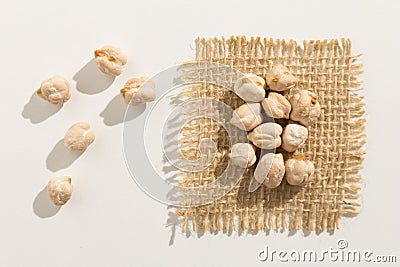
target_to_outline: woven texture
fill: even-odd
[[[357,92],[363,88],[357,77],[362,71],[362,65],[356,61],[360,55],[353,55],[350,40],[346,39],[337,40],[305,41],[300,45],[293,40],[289,41],[256,37],[252,38],[240,37],[207,39],[201,38],[196,39],[196,62],[217,62],[239,70],[244,73],[252,73],[264,77],[269,69],[275,64],[280,63],[286,65],[299,79],[298,88],[316,92],[322,111],[317,123],[309,127],[309,136],[303,148],[295,152],[293,156],[304,156],[315,163],[315,180],[302,187],[289,186],[284,180],[278,188],[270,189],[262,186],[253,193],[248,193],[248,186],[254,171],[254,166],[248,169],[243,177],[233,190],[223,197],[210,204],[194,208],[176,210],[177,214],[183,216],[182,231],[204,231],[219,232],[278,229],[296,229],[325,231],[339,228],[341,216],[356,216],[359,212],[359,193],[361,176],[359,172],[362,167],[365,139],[365,125],[363,97]],[[198,148],[200,138],[210,138],[216,142],[218,149],[212,165],[201,172],[187,173],[181,183],[186,186],[203,185],[214,181],[226,167],[229,157],[230,148],[226,132],[215,121],[204,119],[187,125],[182,132],[181,148],[186,158],[197,158]],[[191,98],[214,98],[229,105],[234,109],[243,104],[242,100],[228,90],[211,84],[200,84],[189,86],[183,94]],[[186,116],[192,111],[186,110]]]

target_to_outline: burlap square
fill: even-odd
[[[218,62],[244,72],[264,76],[274,63],[283,63],[300,79],[299,88],[316,92],[322,109],[322,113],[317,123],[309,127],[309,137],[304,147],[295,152],[296,156],[304,156],[314,162],[316,170],[314,182],[302,187],[289,186],[285,181],[277,189],[269,189],[263,186],[253,193],[248,193],[248,186],[255,167],[248,169],[245,175],[232,191],[214,203],[194,208],[176,210],[177,215],[183,216],[182,230],[223,232],[235,231],[276,229],[331,230],[339,228],[342,216],[356,216],[359,212],[359,193],[361,176],[359,172],[362,167],[365,139],[365,105],[358,91],[362,90],[360,81],[357,77],[362,71],[362,65],[358,61],[359,55],[353,55],[349,39],[304,41],[301,46],[295,41],[256,37],[247,38],[239,36],[226,39],[224,37],[211,39],[197,38],[196,43],[196,62]],[[215,122],[208,120],[199,120],[194,124],[188,125],[183,132],[184,137],[181,142],[182,150],[187,158],[196,158],[198,142],[202,137],[212,138],[218,144],[218,152],[212,165],[202,172],[186,173],[181,183],[185,185],[197,185],[212,182],[226,166],[230,149],[225,132]],[[184,94],[192,98],[206,97],[220,100],[235,108],[244,102],[235,95],[223,88],[208,84],[198,84],[187,88]]]

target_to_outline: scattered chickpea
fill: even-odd
[[[262,123],[263,118],[261,112],[261,105],[258,103],[251,103],[247,104],[243,104],[233,112],[232,117],[230,123],[243,130],[250,131],[260,124]]]
[[[282,95],[278,93],[272,92],[268,93],[268,97],[264,99],[261,103],[263,108],[265,112],[269,117],[276,118],[283,118],[288,119],[291,110],[291,106],[288,100]]]
[[[44,81],[43,81],[40,87],[36,92],[40,97],[49,102],[55,104],[62,104],[66,102],[70,99],[71,95],[70,90],[70,85],[69,83],[64,77],[60,76],[54,76]]]
[[[256,160],[255,149],[251,144],[245,143],[237,143],[232,146],[231,151],[231,156],[230,156],[232,164],[242,168],[247,168],[251,166],[255,163]]]
[[[236,94],[240,97],[246,102],[261,102],[265,97],[265,80],[261,77],[258,76],[251,73],[250,73],[238,79],[234,86],[234,90]]]
[[[154,83],[147,78],[149,77],[140,77],[138,78],[133,78],[128,80],[120,91],[121,94],[126,104],[136,105],[142,103],[155,101],[156,95],[154,88]]]
[[[282,148],[287,151],[289,152],[293,152],[302,146],[305,142],[308,136],[308,129],[305,127],[301,125],[297,124],[288,124],[285,128],[282,135]]]
[[[89,145],[94,141],[95,137],[94,133],[92,132],[90,128],[90,124],[86,122],[78,122],[70,127],[66,133],[64,139],[64,145],[70,150],[82,152],[86,150]]]
[[[296,77],[292,75],[287,67],[280,64],[272,67],[272,68],[268,73],[266,77],[266,81],[270,89],[274,91],[283,91],[288,90],[295,86],[295,84],[299,81]]]
[[[319,117],[321,113],[321,108],[319,103],[318,103],[316,94],[312,92],[305,90],[300,90],[290,97],[290,102],[292,106],[292,111],[290,115],[290,118],[295,121],[299,121],[302,125],[308,126],[315,122]]]
[[[96,62],[98,67],[103,73],[108,74],[113,76],[117,76],[121,74],[123,69],[122,67],[127,63],[127,58],[125,54],[119,49],[115,47],[108,45],[106,45],[99,49],[95,50],[94,54]]]
[[[54,204],[55,205],[59,206],[63,205],[67,203],[71,197],[73,190],[73,186],[71,182],[71,178],[66,176],[61,177],[53,178],[52,178],[48,183],[47,187],[48,195],[51,200]]]
[[[281,144],[281,140],[280,135],[282,132],[282,128],[279,124],[268,122],[270,123],[264,123],[256,127],[252,132],[248,134],[248,139],[257,147],[265,149],[273,149],[279,147]]]
[[[285,174],[285,166],[283,156],[282,154],[278,154],[268,153],[263,156],[258,163],[254,173],[254,177],[257,182],[261,184],[262,183],[269,188],[275,188],[279,186]]]
[[[314,176],[314,164],[310,161],[304,158],[298,158],[294,159],[290,159],[285,162],[286,179],[289,184],[294,185],[303,185],[312,180]]]

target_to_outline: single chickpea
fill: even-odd
[[[146,77],[141,77],[137,78],[133,78],[128,80],[120,91],[121,94],[126,104],[135,105],[142,103],[151,102],[155,100],[156,94],[154,88],[154,83]]]
[[[251,144],[245,143],[237,143],[232,146],[231,150],[231,154],[230,158],[233,165],[243,168],[247,168],[253,165],[256,161],[255,149]]]
[[[272,67],[272,68],[268,73],[266,77],[266,81],[270,89],[274,91],[283,91],[288,90],[294,87],[298,80],[295,76],[292,75],[287,67],[280,64]]]
[[[264,99],[261,103],[264,110],[266,114],[270,117],[280,119],[278,118],[283,118],[288,119],[289,117],[290,112],[291,108],[290,102],[282,95],[278,93],[272,92],[268,93],[268,97]]]
[[[70,90],[70,85],[69,83],[64,77],[60,76],[54,76],[44,81],[43,81],[40,87],[36,92],[40,97],[49,102],[55,104],[62,104],[66,102],[70,99],[71,95]]]
[[[248,134],[248,139],[257,147],[264,149],[273,149],[279,147],[281,144],[281,140],[280,135],[282,132],[282,128],[279,124],[270,122],[268,123],[264,123],[256,127],[253,131]]]
[[[318,103],[316,94],[306,90],[300,90],[290,97],[290,102],[292,106],[292,111],[290,115],[290,119],[297,121],[306,126],[310,125],[317,121],[321,113],[321,108],[319,103]]]
[[[307,183],[313,179],[315,170],[314,165],[312,162],[304,158],[296,158],[294,159],[290,159],[285,162],[285,168],[286,174],[285,176],[288,183],[292,185],[303,185]]]
[[[64,145],[70,150],[82,152],[86,150],[89,145],[94,141],[95,137],[94,133],[92,132],[90,128],[90,124],[86,122],[78,122],[70,127],[66,133],[64,139]]]
[[[258,163],[254,173],[254,178],[257,182],[261,184],[263,183],[266,187],[271,188],[275,188],[279,186],[285,174],[285,168],[283,156],[282,154],[278,154],[268,153],[263,156]]]
[[[47,187],[48,195],[51,200],[55,205],[60,206],[65,204],[68,202],[72,195],[73,190],[73,186],[71,182],[71,178],[66,176],[61,177],[53,178],[52,178],[48,183]]]
[[[246,103],[237,108],[233,113],[230,122],[233,125],[243,130],[250,131],[260,124],[262,123],[263,119],[261,112],[261,105],[258,103],[252,103],[248,104]]]
[[[287,151],[289,152],[293,152],[302,146],[303,146],[308,136],[308,129],[305,127],[301,125],[297,124],[288,124],[285,128],[282,135],[282,148]]]
[[[261,102],[265,97],[265,81],[263,78],[251,73],[249,73],[238,79],[234,86],[234,92],[246,102]]]
[[[123,70],[123,66],[127,63],[127,56],[119,49],[110,45],[106,45],[99,49],[95,50],[94,54],[96,62],[98,67],[103,73],[114,76],[117,76],[121,74]]]

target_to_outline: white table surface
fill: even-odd
[[[400,146],[398,114],[400,93],[398,78],[400,74],[397,63],[399,59],[399,1],[318,1],[208,1],[95,1],[16,1],[0,1],[1,93],[0,104],[2,152],[0,156],[2,176],[0,180],[0,266],[246,266],[260,264],[256,253],[266,245],[276,249],[319,249],[334,247],[338,238],[345,238],[353,249],[369,249],[378,254],[398,254],[399,226],[398,200],[400,184],[398,154]],[[367,156],[364,164],[361,214],[356,218],[342,221],[342,228],[332,235],[325,233],[306,236],[301,232],[289,237],[288,232],[239,236],[235,233],[231,236],[206,234],[201,237],[185,237],[178,225],[174,234],[167,221],[168,209],[142,193],[132,180],[124,163],[122,149],[122,117],[125,107],[117,95],[124,82],[132,76],[150,75],[194,56],[194,39],[198,36],[212,37],[241,34],[288,38],[294,38],[298,40],[348,37],[352,39],[354,53],[363,53],[365,97],[367,104]],[[129,61],[122,75],[113,81],[101,81],[97,91],[76,90],[96,74],[91,61],[93,50],[105,44],[112,44],[126,51]],[[70,80],[73,90],[71,100],[59,111],[31,96],[43,80],[54,74],[64,75]],[[96,141],[81,157],[75,158],[65,154],[60,141],[69,125],[80,120],[88,120],[96,133]],[[48,205],[44,188],[51,176],[71,174],[76,190],[70,202],[58,211]]]

